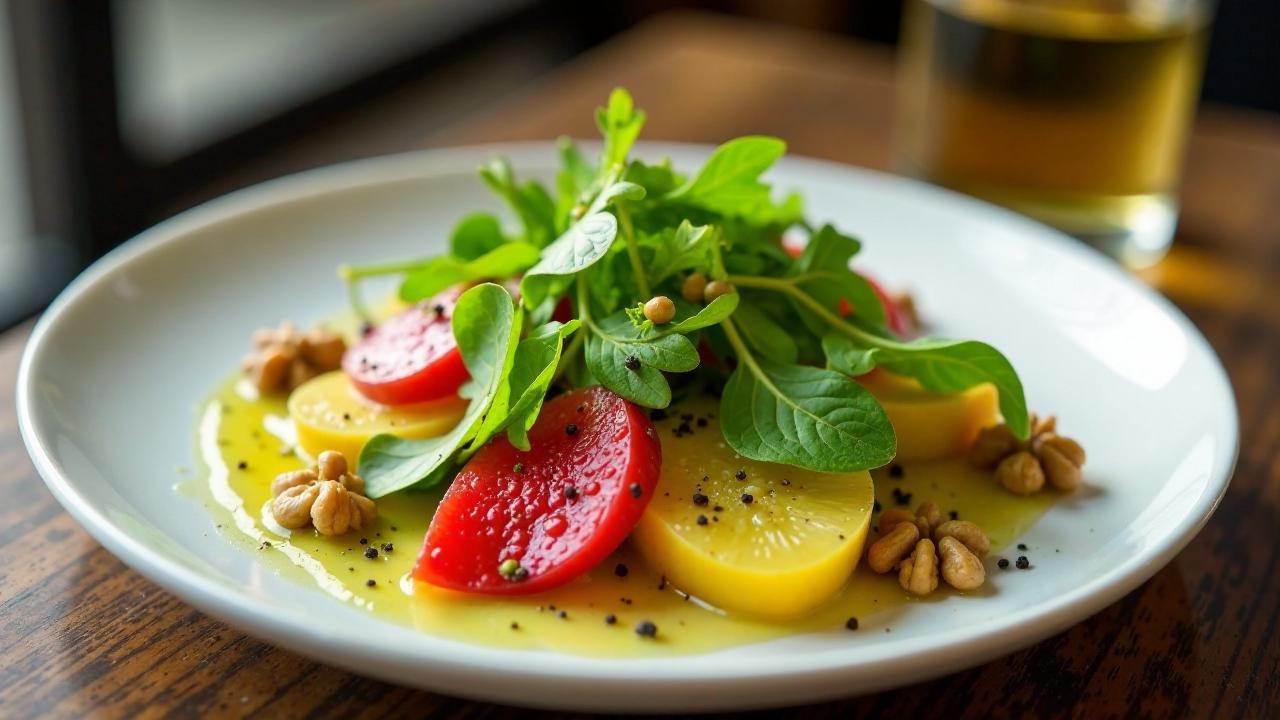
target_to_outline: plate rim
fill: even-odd
[[[937,198],[939,202],[1027,228],[1038,239],[1088,255],[1093,270],[1110,274],[1151,301],[1211,359],[1209,371],[1228,408],[1225,433],[1231,444],[1217,460],[1196,503],[1162,538],[1121,564],[1052,600],[986,622],[896,644],[863,657],[832,656],[848,649],[810,654],[815,660],[781,670],[719,656],[714,667],[692,672],[687,661],[700,655],[653,658],[602,659],[556,652],[494,648],[427,636],[440,643],[466,649],[465,657],[444,657],[435,643],[409,643],[391,653],[342,629],[318,634],[304,621],[272,608],[164,555],[116,524],[80,494],[36,429],[35,369],[49,334],[63,316],[75,310],[79,299],[133,261],[167,245],[182,242],[197,230],[246,214],[343,191],[471,171],[482,158],[499,154],[517,158],[549,156],[555,142],[529,141],[431,149],[368,158],[311,169],[242,188],[184,211],[133,237],[89,266],[59,294],[39,319],[24,348],[17,372],[16,398],[20,434],[36,470],[59,503],[99,542],[127,565],[179,598],[257,638],[356,672],[455,695],[542,707],[618,710],[609,698],[639,697],[659,686],[684,690],[633,709],[741,709],[834,698],[901,685],[965,668],[1029,645],[1092,616],[1150,578],[1172,560],[1204,526],[1226,492],[1239,455],[1238,408],[1231,382],[1216,352],[1196,326],[1164,296],[1136,280],[1066,235],[1004,208],[900,176],[816,158],[788,154],[784,164],[798,174],[810,169],[856,175],[894,189]],[[519,694],[534,682],[573,680],[594,684],[589,694],[546,701]],[[687,155],[708,153],[715,146],[693,143],[645,142],[637,148],[654,154]],[[480,689],[449,682],[475,677],[478,672],[495,680]],[[690,691],[702,688],[702,702]],[[704,692],[709,686],[724,692]]]

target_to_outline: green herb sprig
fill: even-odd
[[[695,174],[683,176],[666,161],[649,163],[629,157],[646,119],[625,90],[616,89],[595,116],[605,144],[598,162],[589,162],[571,140],[559,141],[560,168],[552,192],[537,181],[520,181],[506,160],[489,161],[479,175],[511,209],[519,225],[510,230],[491,212],[467,215],[453,228],[447,254],[420,260],[342,269],[354,302],[362,313],[357,286],[366,277],[401,274],[399,298],[413,303],[455,284],[520,279],[518,300],[499,284],[479,284],[461,295],[452,320],[455,336],[472,379],[463,389],[470,404],[462,421],[450,434],[427,440],[405,440],[381,434],[368,442],[359,459],[370,497],[441,483],[486,442],[501,433],[523,450],[546,395],[557,387],[600,384],[642,407],[665,408],[680,389],[706,383],[721,387],[721,423],[727,443],[745,457],[828,472],[851,472],[885,465],[895,456],[896,440],[888,418],[876,399],[851,377],[879,367],[915,378],[928,390],[952,394],[989,381],[998,389],[1001,413],[1016,435],[1027,437],[1029,421],[1022,385],[1010,362],[991,346],[974,340],[900,340],[885,329],[885,312],[868,281],[849,267],[861,242],[829,225],[815,227],[806,220],[798,194],[778,198],[762,176],[786,152],[783,140],[759,136],[737,138],[719,146]],[[675,320],[656,327],[638,308],[655,294],[680,299],[683,280],[693,273],[731,283],[737,291],[705,303],[677,299]],[[798,258],[786,253],[778,239],[788,230],[807,232],[809,241]],[[560,307],[570,309],[573,319],[563,323],[550,320]],[[853,309],[847,316],[838,311],[842,300]]]

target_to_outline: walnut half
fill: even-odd
[[[244,358],[242,366],[261,394],[274,394],[288,392],[317,375],[338,369],[347,346],[341,335],[321,327],[316,327],[304,332],[297,330],[291,323],[283,322],[278,328],[260,328],[252,335],[253,351]]]
[[[283,473],[272,481],[273,498],[271,512],[277,523],[286,528],[299,529],[310,524],[322,535],[338,535],[370,525],[376,518],[376,504],[363,495],[364,482],[361,477],[348,471],[348,463],[341,452],[327,451],[320,454],[316,467]]]

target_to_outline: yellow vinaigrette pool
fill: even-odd
[[[729,614],[705,606],[664,581],[627,545],[581,579],[546,593],[517,597],[465,596],[408,579],[440,492],[403,492],[379,500],[376,526],[338,538],[323,537],[308,529],[291,533],[273,524],[267,511],[270,481],[279,473],[305,465],[293,452],[292,426],[282,398],[255,398],[240,381],[223,386],[201,411],[197,446],[207,474],[188,488],[216,515],[218,529],[286,577],[314,585],[338,599],[377,616],[437,636],[490,646],[553,650],[591,656],[656,656],[704,652],[805,632],[842,630],[849,617],[857,617],[860,632],[888,632],[896,614],[887,610],[910,603],[943,601],[955,591],[944,589],[926,599],[912,598],[898,586],[895,575],[878,576],[860,565],[842,591],[819,610],[796,620],[775,621]],[[873,472],[877,498],[883,507],[894,507],[894,490],[911,494],[911,507],[927,499],[985,528],[997,552],[1027,530],[1052,504],[1057,495],[1047,492],[1028,498],[1009,495],[986,475],[969,469],[962,461],[905,465],[899,478],[884,470]],[[633,631],[637,623],[647,620],[659,627],[656,639],[641,638]],[[1001,572],[992,567],[980,594],[998,592]],[[614,571],[619,562],[630,571],[621,578]],[[617,616],[615,625],[604,622],[608,614]],[[377,549],[376,557],[366,558],[367,548]]]

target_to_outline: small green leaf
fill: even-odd
[[[788,271],[788,276],[796,278],[799,287],[825,307],[836,310],[842,300],[848,301],[859,321],[872,327],[882,326],[885,322],[885,313],[878,296],[867,280],[850,268],[851,259],[860,249],[860,241],[839,232],[829,225],[825,225],[812,235],[803,252]],[[802,307],[797,306],[801,319],[811,331],[820,335],[825,332],[827,323]]]
[[[414,302],[430,297],[447,288],[457,284],[492,279],[503,279],[518,275],[539,260],[539,249],[527,243],[505,243],[470,261],[463,261],[451,256],[438,257],[408,274],[400,286],[399,298],[407,302]]]
[[[527,433],[536,420],[559,363],[564,339],[577,330],[580,323],[575,319],[567,323],[551,322],[536,330],[518,345],[507,379],[510,402],[504,414],[490,410],[469,450],[472,454],[505,428],[513,445],[523,450],[529,450]]]
[[[557,142],[557,148],[561,164],[560,177],[556,185],[562,190],[569,190],[576,196],[586,192],[596,180],[598,176],[597,170],[586,160],[573,140],[567,137],[561,137]]]
[[[700,171],[679,188],[667,195],[667,199],[732,216],[750,215],[758,213],[760,209],[771,205],[769,186],[760,181],[759,177],[785,153],[786,145],[781,139],[762,136],[747,136],[728,141],[717,148]]]
[[[998,391],[1000,411],[1012,431],[1021,439],[1029,436],[1029,420],[1023,386],[1014,368],[1005,356],[991,346],[983,342],[937,339],[922,339],[908,343],[898,343],[878,350],[879,365],[895,373],[916,378],[926,389],[943,393],[960,392],[985,382],[991,382]]]
[[[590,205],[587,214],[597,213],[605,209],[608,205],[613,204],[620,199],[632,201],[643,199],[646,194],[644,187],[628,181],[619,181],[610,184],[603,188]]]
[[[798,357],[798,346],[787,330],[777,324],[755,305],[749,302],[740,302],[736,311],[737,325],[748,344],[762,355],[779,363],[795,363]]]
[[[531,181],[522,185],[518,184],[509,162],[504,158],[494,158],[479,169],[480,176],[491,188],[511,206],[523,226],[525,241],[538,247],[545,247],[555,236],[555,204],[548,193],[540,184]]]
[[[512,364],[519,336],[521,315],[517,312],[507,291],[500,286],[486,283],[470,289],[459,298],[452,319],[454,334],[471,379],[460,391],[471,401],[463,417],[453,430],[439,437],[419,440],[408,440],[385,434],[372,437],[362,449],[358,465],[366,481],[366,492],[369,497],[378,498],[430,479],[438,481],[444,477],[438,470],[447,464],[463,446],[475,437],[485,416],[496,402],[506,405],[500,396],[505,385],[503,381]]]
[[[494,250],[506,242],[499,220],[492,213],[478,212],[466,216],[455,226],[450,238],[450,254],[461,260],[467,261],[476,259]]]
[[[709,265],[715,234],[709,226],[695,226],[686,220],[674,229],[667,228],[660,232],[643,236],[638,242],[639,247],[649,250],[650,258],[646,265],[646,273],[650,283],[656,285],[678,273]]]
[[[633,99],[624,88],[614,88],[605,107],[596,109],[596,122],[605,142],[601,160],[602,168],[606,171],[616,164],[624,163],[629,152],[640,132],[645,120],[645,113],[634,108]]]
[[[822,347],[826,357],[828,368],[850,376],[857,376],[869,372],[876,367],[880,350],[876,348],[864,348],[856,346],[852,341],[842,335],[834,333],[829,333],[822,337]]]
[[[633,160],[629,165],[624,177],[628,180],[644,187],[650,196],[659,197],[672,191],[684,182],[684,178],[672,168],[669,159],[664,159],[660,164],[647,164],[638,160]]]
[[[739,305],[739,296],[736,292],[715,298],[712,302],[701,308],[693,315],[678,321],[665,332],[689,333],[715,325],[732,315]]]
[[[642,337],[624,312],[619,312],[592,326],[586,342],[585,357],[587,369],[601,384],[623,397],[643,406],[657,408],[666,406],[671,400],[670,386],[661,371],[688,372],[698,367],[699,358],[696,348],[688,338],[678,333]]]
[[[878,467],[891,462],[896,452],[896,439],[888,417],[872,395],[847,376],[828,370],[805,366],[781,364],[757,358],[753,363],[741,362],[725,386],[721,399],[720,416],[725,439],[736,452],[753,459],[787,464],[824,472],[851,472]]]
[[[541,260],[526,272],[526,277],[542,275],[571,275],[589,267],[605,255],[617,234],[617,220],[611,213],[601,212],[585,216],[555,241],[543,250]]]

